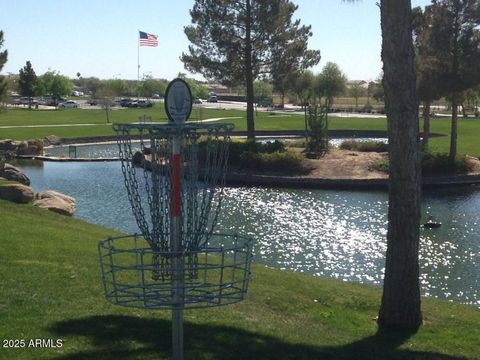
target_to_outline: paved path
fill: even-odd
[[[65,127],[72,127],[95,126],[112,126],[112,123],[100,123],[96,124],[86,123],[81,124],[55,124],[33,125],[20,125],[4,126],[0,126],[0,129],[6,129],[27,128],[42,128]],[[203,123],[219,121],[221,120],[236,119],[243,118],[241,117],[224,117],[220,118],[213,118],[207,119],[200,121],[191,121],[191,123]],[[154,122],[157,124],[163,124],[167,122]]]
[[[91,126],[98,126],[107,125],[111,126],[113,124],[94,124],[87,123],[83,124],[54,124],[34,125],[25,125],[5,126],[0,126],[0,129],[6,129],[25,128],[41,128],[62,127],[70,127]]]

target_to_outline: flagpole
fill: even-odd
[[[138,29],[137,37],[138,35],[137,42],[137,81],[139,81],[140,62],[140,32]]]
[[[139,80],[140,66],[140,30],[138,30],[137,46],[137,88],[138,89],[140,78]],[[139,97],[138,90],[137,91],[137,101]]]

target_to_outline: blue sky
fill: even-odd
[[[188,47],[188,41],[182,29],[190,23],[189,11],[195,0],[139,0],[134,2],[125,0],[85,0],[81,1],[63,0],[1,0],[0,29],[4,31],[4,47],[9,51],[9,59],[1,73],[16,73],[29,59],[38,75],[50,69],[74,78],[78,71],[85,77],[115,78],[137,79],[138,30],[159,34],[159,47],[140,47],[140,78],[143,73],[172,80],[179,71],[185,72],[179,57]],[[379,10],[374,0],[364,0],[354,3],[349,3],[338,0],[293,0],[299,6],[296,17],[301,19],[303,24],[312,24],[313,36],[310,41],[310,48],[321,50],[322,60],[313,70],[318,73],[328,61],[336,62],[350,79],[375,79],[381,71],[380,51],[381,39]],[[425,6],[430,0],[412,0],[412,6]]]

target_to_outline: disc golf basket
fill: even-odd
[[[183,309],[222,306],[243,300],[247,292],[252,256],[252,240],[241,236],[214,233],[222,202],[232,124],[188,124],[183,120],[169,114],[166,95],[166,108],[171,122],[164,124],[116,124],[112,126],[118,135],[119,154],[127,192],[133,213],[141,234],[107,239],[99,243],[100,264],[106,300],[118,305],[151,309],[172,309],[173,359],[183,359]],[[144,157],[139,166],[134,166],[135,145],[132,140],[140,140],[140,150]],[[183,100],[178,96],[173,98],[175,109],[180,113]]]

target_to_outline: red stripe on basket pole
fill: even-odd
[[[173,154],[172,157],[173,164],[172,175],[172,217],[181,217],[181,194],[180,181],[181,173],[180,169],[181,163],[181,158],[180,154]]]

